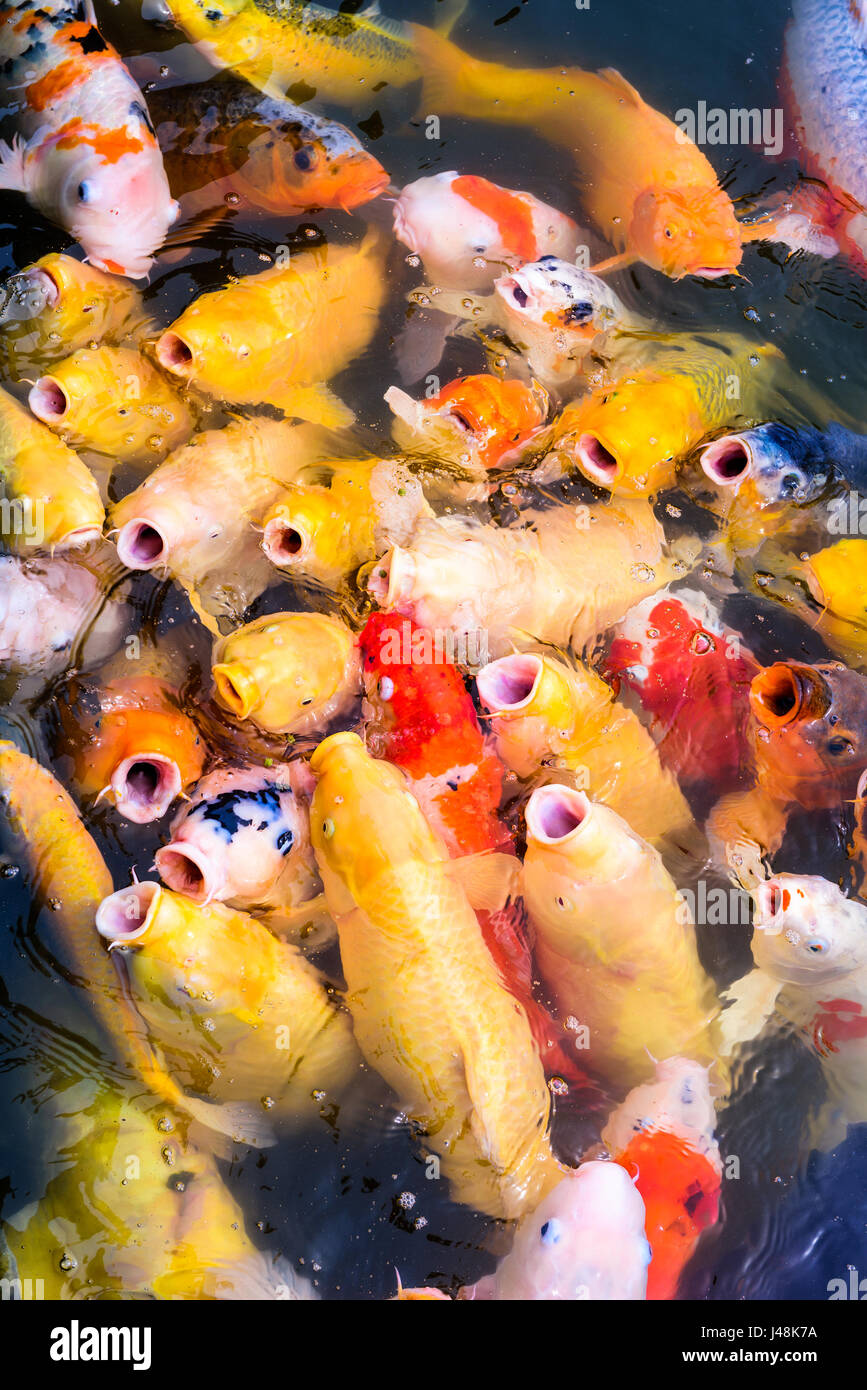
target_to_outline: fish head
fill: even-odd
[[[243,141],[243,162],[232,182],[242,194],[249,187],[251,200],[258,206],[277,214],[319,207],[340,208],[348,212],[378,197],[389,186],[389,176],[380,163],[344,125],[314,116],[300,108],[291,108],[291,115],[287,116],[285,103],[273,103],[266,99],[259,110],[266,119],[272,107],[275,119],[251,139],[243,123],[229,134],[229,151],[239,140]]]
[[[146,277],[152,267],[154,254],[180,213],[179,205],[171,196],[160,152],[145,124],[139,122],[134,129],[92,134],[90,128],[70,132],[57,140],[46,154],[38,170],[39,187],[46,192],[37,195],[40,204],[80,242],[90,263],[101,270],[135,279]]]
[[[865,601],[863,577],[867,563],[867,539],[847,536],[813,555],[805,563],[807,582],[813,597],[834,617],[863,630],[867,625],[867,605]]]
[[[311,838],[328,899],[338,913],[363,902],[384,874],[397,865],[439,862],[445,856],[441,845],[428,826],[402,772],[392,764],[371,757],[357,733],[341,732],[325,738],[313,753],[309,766],[318,780],[311,804]]]
[[[629,1147],[636,1134],[663,1131],[677,1136],[700,1153],[716,1152],[715,1137],[716,1117],[707,1068],[692,1060],[682,1057],[672,1057],[656,1063],[656,1079],[633,1088],[612,1115],[602,1133],[602,1138],[614,1155],[618,1156]]]
[[[260,285],[219,291],[216,295],[205,295],[191,305],[155,342],[154,353],[159,365],[174,377],[192,385],[199,380],[209,390],[220,390],[230,398],[233,392],[243,393],[254,386],[259,394],[266,389],[268,365],[273,355],[274,329],[273,315],[268,314],[267,296],[257,305],[255,292]],[[289,373],[289,350],[293,333],[292,322],[284,322],[281,360]]]
[[[515,196],[484,180],[465,180],[454,170],[421,178],[405,186],[395,202],[393,220],[395,236],[415,255],[420,257],[428,274],[437,284],[451,288],[479,289],[490,286],[496,274],[519,259],[509,247],[510,236],[498,219],[504,201],[512,200]],[[478,203],[457,191],[467,181],[493,195]],[[530,217],[526,207],[521,204],[522,219]]]
[[[488,469],[499,466],[543,424],[548,410],[548,394],[538,383],[528,386],[519,381],[503,380],[487,374],[478,374],[451,381],[433,397],[417,403],[397,388],[391,388],[385,398],[397,419],[407,430],[395,431],[399,444],[403,438],[410,444],[422,440],[427,449],[443,453],[455,461]]]
[[[818,983],[847,975],[867,964],[867,907],[844,896],[838,885],[818,876],[779,874],[760,883],[754,891],[755,910],[752,949],[756,965],[778,980],[794,984]]]
[[[244,942],[243,923],[250,920],[215,903],[203,908],[190,899],[149,880],[134,883],[104,899],[96,913],[96,929],[111,950],[122,949],[127,968],[137,990],[164,1004],[167,998],[178,1012],[215,1013],[239,1004],[239,971],[247,987],[255,980],[260,962],[249,953],[249,941]]]
[[[280,502],[266,517],[261,546],[269,560],[279,568],[307,573],[328,582],[343,569],[342,558],[346,551],[346,523],[330,489],[319,485],[288,484],[285,489]]]
[[[489,663],[476,674],[476,685],[482,705],[492,714],[491,728],[497,747],[508,766],[520,776],[529,776],[546,758],[556,753],[558,744],[569,739],[575,728],[576,703],[567,668],[557,659],[530,652],[512,654]]]
[[[700,454],[700,464],[705,474],[717,486],[727,492],[735,492],[757,508],[782,504],[809,505],[821,499],[831,479],[831,467],[811,461],[797,431],[781,425],[769,424],[754,430],[723,436],[707,445]]]
[[[599,389],[569,407],[562,414],[558,429],[557,448],[572,457],[583,475],[596,484],[624,497],[646,497],[657,489],[701,426],[690,391],[683,378],[675,374],[665,377],[649,371]]]
[[[794,662],[778,662],[759,671],[750,684],[750,705],[753,721],[750,738],[761,785],[775,798],[797,802],[807,810],[837,806],[842,799],[854,798],[860,777],[867,764],[867,678],[837,663],[806,664]]]
[[[648,188],[635,200],[628,238],[629,247],[647,264],[673,278],[695,275],[704,278],[718,278],[736,271],[742,256],[741,236],[731,201],[725,192],[716,185],[715,187]]]
[[[494,280],[494,292],[499,299],[508,332],[519,339],[527,328],[542,329],[562,337],[572,351],[579,344],[585,344],[588,352],[597,335],[610,331],[625,319],[625,311],[619,299],[601,278],[582,268],[553,256],[545,256],[535,262],[528,263]]]
[[[500,1300],[641,1300],[645,1296],[647,1269],[651,1254],[645,1233],[645,1207],[633,1182],[622,1166],[606,1161],[590,1161],[560,1181],[533,1213],[522,1220],[517,1229],[512,1250],[502,1261],[494,1276]]]

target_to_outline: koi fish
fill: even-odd
[[[790,809],[796,805],[808,810],[831,809],[856,796],[860,776],[867,765],[867,678],[836,663],[777,662],[758,671],[751,683],[748,743],[753,769],[753,787],[727,794],[717,802],[708,819],[707,832],[718,853],[728,858],[727,846],[758,846],[763,852],[774,852],[782,841]]]
[[[454,289],[477,289],[488,287],[501,271],[551,255],[569,262],[576,254],[581,234],[573,220],[526,192],[508,190],[477,175],[463,175],[450,171],[418,179],[403,188],[394,206],[394,234],[412,254],[420,257],[427,274],[438,287]]]
[[[652,737],[633,711],[617,700],[611,687],[587,665],[569,665],[552,656],[526,652],[504,657],[483,667],[475,677],[480,699],[492,716],[493,740],[506,765],[521,778],[536,778],[542,769],[566,770],[580,779],[580,787],[624,818],[636,833],[659,845],[670,841],[688,847],[694,830],[693,816],[675,778],[663,765]]]
[[[66,751],[72,756],[75,781],[83,795],[109,798],[123,817],[136,824],[147,824],[162,817],[173,800],[200,778],[207,753],[194,722],[181,710],[177,691],[153,674],[99,681],[74,679],[70,688],[70,700],[59,704],[59,720],[65,736]]]
[[[409,543],[420,516],[433,516],[419,482],[400,459],[374,459],[340,460],[325,466],[330,473],[328,484],[291,482],[263,518],[262,551],[277,568],[306,577],[324,588],[335,589],[365,562],[369,561],[391,543]]]
[[[101,536],[105,513],[97,481],[78,455],[5,391],[0,390],[0,481],[10,509],[3,539],[9,550],[26,554],[48,550],[53,554],[87,546]]]
[[[331,10],[307,0],[288,0],[272,8],[260,0],[216,0],[206,5],[199,0],[165,0],[172,19],[215,68],[228,67],[272,97],[309,100],[315,97],[341,105],[354,105],[386,86],[404,87],[420,77],[411,26],[381,14],[377,3],[355,13]],[[441,22],[446,33],[464,10],[466,0],[445,4]]]
[[[652,1255],[647,1273],[647,1297],[649,1301],[673,1299],[681,1274],[692,1255],[703,1231],[717,1222],[719,1215],[722,1163],[714,1134],[716,1119],[706,1068],[680,1056],[656,1063],[656,1079],[633,1089],[611,1116],[601,1136],[615,1160],[632,1176],[645,1207],[645,1228]]]
[[[259,417],[233,420],[223,428],[199,432],[156,467],[141,484],[112,507],[109,515],[119,560],[130,570],[155,571],[169,575],[185,589],[195,610],[212,632],[218,631],[212,620],[227,616],[238,623],[251,602],[268,586],[272,571],[260,552],[260,538],[253,528],[290,483],[305,477],[325,450],[318,429]]]
[[[748,760],[746,743],[750,684],[760,667],[737,633],[722,622],[702,592],[678,588],[676,592],[656,594],[636,605],[618,625],[603,668],[606,679],[635,693],[652,720],[650,728],[656,740],[662,762],[686,788],[711,782],[722,793],[739,786]]]
[[[433,634],[394,613],[372,613],[359,638],[368,716],[365,728],[366,745],[371,754],[397,766],[407,775],[411,788],[431,827],[442,838],[452,858],[491,852],[513,853],[511,833],[499,814],[505,768],[480,727],[473,702],[458,668],[444,652],[436,653]],[[522,910],[514,902],[492,911],[477,911],[483,935],[504,984],[523,1006],[545,1068],[591,1091],[586,1076],[567,1051],[566,1032],[534,997],[532,954]]]
[[[782,1020],[795,1025],[801,1044],[820,1057],[829,1095],[809,1121],[809,1143],[829,1150],[845,1137],[847,1124],[867,1120],[867,1092],[864,1085],[864,1067],[867,1050],[867,905],[845,896],[838,885],[816,876],[779,874],[760,882],[754,890],[754,931],[751,944],[755,968],[731,986],[723,997],[727,1005],[721,1017],[722,1046],[727,1054],[760,1035],[771,1020]]]
[[[53,953],[86,987],[88,1006],[96,1018],[100,1031],[134,1076],[139,1077],[155,1096],[185,1113],[209,1129],[258,1146],[274,1142],[265,1119],[243,1103],[210,1104],[184,1094],[169,1075],[149,1039],[146,1030],[111,959],[94,931],[94,918],[101,900],[113,890],[111,875],[70,796],[50,772],[9,742],[0,743],[0,789],[11,829],[20,838],[22,857],[32,875],[39,900],[60,904],[50,916]]]
[[[96,341],[103,344],[139,338],[150,326],[139,292],[131,283],[64,254],[52,253],[11,276],[3,283],[0,313],[0,363],[6,376],[16,381],[35,376],[51,364]]]
[[[637,1187],[619,1165],[601,1161],[585,1162],[549,1193],[535,1211],[520,1220],[511,1252],[500,1261],[495,1273],[460,1291],[460,1300],[543,1301],[640,1301],[645,1299],[651,1250],[645,1235],[645,1207]]]
[[[340,208],[349,212],[377,197],[388,185],[390,178],[382,166],[347,127],[288,102],[259,94],[231,77],[185,89],[170,88],[160,102],[161,92],[151,94],[151,108],[172,190],[184,199],[185,213],[201,206],[218,206],[229,194],[244,207],[276,215],[291,215],[315,208]]]
[[[323,729],[329,721],[350,708],[360,694],[360,660],[352,632],[338,619],[309,611],[268,614],[236,630],[216,644],[212,669],[217,702],[239,720],[250,720],[265,733],[299,735]]]
[[[536,933],[536,963],[564,1014],[573,1015],[588,1031],[587,1060],[595,1072],[617,1084],[635,1085],[647,1077],[652,1056],[682,1054],[710,1063],[716,1054],[712,1026],[717,1011],[711,985],[699,961],[692,918],[658,853],[611,809],[566,786],[551,784],[534,790],[526,806],[527,844],[522,880],[525,901]]]
[[[618,255],[606,268],[639,260],[676,279],[690,274],[712,279],[734,273],[741,261],[741,241],[755,232],[739,226],[731,202],[706,156],[672,121],[648,105],[632,85],[613,68],[594,73],[571,68],[528,71],[473,59],[444,37],[415,24],[415,47],[424,77],[424,109],[444,115],[527,126],[568,149],[576,162],[585,206],[595,225],[614,245]]]
[[[2,83],[5,105],[12,110],[16,132],[11,145],[0,141],[0,187],[23,192],[34,207],[67,230],[82,245],[89,260],[99,269],[137,279],[148,275],[154,254],[180,212],[171,196],[162,158],[144,96],[116,51],[99,33],[91,0],[5,0],[0,13],[0,57],[4,58]]]
[[[37,1279],[47,1299],[129,1298],[216,1300],[309,1300],[317,1297],[310,1282],[298,1276],[288,1259],[270,1256],[255,1246],[246,1233],[243,1213],[225,1186],[213,1158],[176,1132],[177,1116],[102,1086],[94,1100],[72,1112],[77,1093],[64,1093],[64,1115],[51,1152],[53,1174],[39,1200],[6,1217],[2,1226],[13,1261],[9,1271]]]
[[[436,1154],[454,1199],[500,1219],[511,1219],[533,1209],[564,1173],[551,1152],[547,1131],[551,1098],[525,1013],[503,985],[468,897],[451,873],[445,847],[431,829],[400,770],[370,757],[357,734],[342,732],[323,740],[309,764],[318,781],[311,807],[311,833],[328,903],[336,922],[356,1041],[367,1061],[392,1086],[402,1106],[425,1131],[424,1144]]]
[[[395,416],[392,432],[398,446],[407,451],[418,450],[449,459],[474,476],[484,478],[489,470],[502,467],[518,457],[546,420],[549,403],[548,393],[536,382],[529,388],[519,381],[505,380],[483,374],[459,378],[443,387],[435,396],[417,402],[397,387],[390,387],[383,397]]]
[[[162,367],[190,386],[216,398],[241,404],[271,403],[291,415],[336,428],[352,423],[354,415],[331,391],[325,383],[367,347],[374,333],[384,296],[381,236],[375,230],[358,246],[329,246],[300,253],[289,261],[199,297],[156,341],[155,356]]]
[[[71,356],[53,365],[50,374],[40,376],[28,394],[28,404],[34,415],[74,447],[92,450],[116,460],[156,463],[189,438],[194,428],[194,417],[184,400],[142,354],[135,349],[103,345],[98,348],[81,348]]]
[[[684,564],[664,551],[664,535],[647,501],[637,500],[592,508],[556,507],[522,513],[523,530],[482,525],[473,518],[455,515],[420,521],[409,547],[394,546],[374,564],[366,584],[380,607],[396,610],[430,629],[451,630],[465,640],[484,630],[492,657],[510,650],[515,629],[531,634],[538,640],[582,651],[644,595],[664,586]]]
[[[811,211],[819,220],[818,232],[836,240],[864,271],[867,265],[867,182],[862,155],[867,124],[864,95],[867,84],[867,57],[864,50],[864,16],[860,3],[847,0],[794,0],[791,20],[786,30],[780,88],[808,173],[823,180],[829,191]]]
[[[339,1007],[320,972],[291,943],[280,940],[258,919],[213,900],[206,907],[150,881],[138,882],[105,898],[96,912],[96,930],[113,952],[122,950],[137,1006],[167,1055],[173,1077],[220,1100],[231,1096],[252,1107],[271,1098],[278,1113],[297,1118],[318,1114],[321,1089],[333,1100],[356,1078],[360,1061],[348,1015]]]

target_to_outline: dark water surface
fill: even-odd
[[[443,1182],[427,1181],[422,1157],[392,1110],[382,1106],[351,1134],[326,1126],[220,1168],[257,1242],[282,1251],[315,1280],[325,1298],[384,1298],[393,1294],[395,1265],[405,1285],[459,1287],[490,1270],[505,1241],[492,1222],[450,1202]],[[758,1044],[740,1061],[735,1098],[719,1119],[722,1156],[738,1158],[739,1177],[724,1182],[721,1223],[705,1236],[682,1281],[681,1296],[696,1299],[827,1298],[827,1283],[853,1266],[867,1271],[867,1128],[857,1127],[833,1154],[807,1156],[801,1144],[805,1110],[823,1088],[818,1064],[792,1036]],[[472,53],[516,65],[616,66],[656,108],[671,116],[682,106],[774,108],[787,4],[732,0],[724,5],[595,0],[583,11],[564,0],[474,0],[454,37]],[[1,883],[5,928],[0,939],[0,1199],[7,1216],[42,1195],[58,1097],[84,1075],[98,1078],[106,1069],[84,996],[45,962],[43,921],[28,897],[25,874],[10,862]],[[700,324],[755,333],[782,348],[794,368],[856,414],[864,386],[865,281],[842,261],[824,262],[765,246],[745,250],[742,281],[674,283],[641,265],[614,282],[629,305],[677,330]],[[412,89],[337,117],[366,130],[370,146],[398,186],[427,173],[455,168],[533,192],[584,224],[566,153],[522,130],[443,119],[440,141],[426,141]],[[236,217],[207,236],[179,263],[157,265],[145,301],[160,326],[168,324],[197,293],[261,268],[279,245],[309,244],[308,231],[343,241],[360,233],[360,219],[336,211],[296,219]],[[397,380],[390,340],[403,323],[404,293],[420,280],[397,245],[390,259],[391,295],[372,349],[334,384],[375,438],[390,434],[382,392]],[[762,661],[779,656],[817,658],[824,650],[816,635],[753,595],[731,598],[725,613]],[[732,198],[748,203],[793,185],[799,165],[791,153],[772,160],[751,149],[722,146],[707,150]],[[845,872],[845,823],[826,816],[796,819],[774,869],[821,874],[835,881]],[[167,826],[133,827],[103,808],[87,818],[120,888],[134,865],[145,878]],[[3,194],[0,206],[3,271],[27,265],[50,250],[68,249],[64,234],[35,215],[19,197]],[[207,654],[182,591],[143,575],[133,584],[131,631],[183,629],[191,653]],[[180,40],[176,31],[143,24],[133,4],[97,5],[102,29],[125,56],[169,50]],[[702,958],[722,987],[749,968],[749,927],[701,928]],[[50,764],[50,698],[33,710],[14,700],[7,714],[12,737],[24,722],[38,756]],[[461,339],[449,344],[440,377],[485,368],[480,347]],[[565,1100],[555,1121],[565,1149],[592,1136]],[[259,600],[254,612],[291,608],[300,595],[283,583]],[[429,4],[397,0],[385,9],[396,18],[431,20]]]

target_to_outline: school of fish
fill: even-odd
[[[383,1267],[378,1298],[398,1300],[675,1300],[690,1260],[734,1200],[718,1132],[752,1048],[786,1028],[822,1067],[823,1096],[802,1115],[803,1152],[830,1149],[867,1116],[867,559],[856,490],[867,485],[867,423],[799,374],[769,335],[661,317],[635,286],[696,280],[720,295],[760,250],[867,267],[865,22],[858,4],[794,0],[780,77],[805,184],[743,216],[716,161],[677,124],[678,94],[656,109],[619,70],[509,65],[454,35],[473,10],[441,0],[429,23],[290,0],[164,0],[145,9],[169,47],[149,56],[99,0],[0,0],[0,188],[44,219],[59,247],[12,268],[0,289],[0,628],[2,864],[20,869],[37,910],[38,954],[70,991],[93,1060],[38,1122],[43,1167],[25,1204],[8,1191],[0,1212],[0,1275],[42,1281],[48,1298],[319,1299],[304,1250],[262,1238],[220,1167],[230,1157],[391,1126],[451,1201],[496,1231],[479,1279],[410,1286]],[[459,126],[523,127],[567,157],[556,200],[527,162],[519,189],[489,179],[470,140],[460,169],[424,162],[406,179],[374,121],[354,122],[370,93]],[[722,984],[708,946],[707,888],[748,901],[752,970]],[[804,814],[835,817],[848,859],[839,881],[784,871],[780,857]],[[731,598],[746,593],[785,620],[777,646],[754,641]],[[199,253],[214,232],[225,259],[198,282]],[[359,388],[359,367],[374,360],[375,396]]]

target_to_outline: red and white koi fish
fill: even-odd
[[[0,96],[15,125],[12,143],[0,142],[0,188],[20,190],[43,215],[58,223],[81,243],[90,262],[99,268],[134,278],[144,277],[179,210],[171,196],[161,154],[143,95],[115,49],[99,33],[91,0],[0,0]]]

